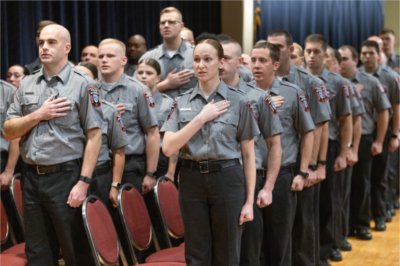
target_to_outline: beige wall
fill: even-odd
[[[237,1],[227,1],[221,0],[221,16],[222,20],[221,23],[222,32],[231,36],[237,41],[242,44],[243,12],[243,4],[242,0]]]
[[[386,0],[384,4],[384,11],[385,17],[384,26],[390,28],[394,30],[396,34],[397,43],[396,48],[397,53],[400,53],[400,1],[396,0]]]

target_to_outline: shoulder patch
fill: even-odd
[[[329,95],[327,90],[324,85],[320,85],[319,87],[315,87],[313,88],[313,92],[319,102],[327,102],[325,101],[329,100]]]
[[[252,117],[256,119],[256,114],[253,109],[253,107],[250,101],[248,101],[247,100],[246,105],[252,116]]]
[[[267,95],[266,97],[265,95],[263,102],[264,100],[264,102],[269,108],[272,112],[273,114],[277,114],[277,108],[275,104],[272,99],[272,96],[271,95]]]
[[[174,112],[177,106],[177,102],[175,101],[173,101],[173,103],[170,108],[169,112],[167,116],[167,120],[169,120]]]
[[[121,130],[121,131],[126,132],[126,129],[124,125],[122,120],[122,116],[118,113],[120,112],[116,112],[116,121],[119,126]]]
[[[381,83],[379,83],[378,86],[381,93],[382,94],[386,93],[385,92],[385,89]]]
[[[90,85],[86,88],[89,95],[90,101],[93,107],[97,107],[96,108],[101,106],[100,96],[99,94],[99,90],[96,86],[92,85]]]
[[[346,97],[349,98],[351,94],[351,90],[352,91],[350,87],[351,86],[345,85],[344,86],[343,84],[342,89]]]
[[[144,94],[143,94],[149,107],[154,108],[155,106],[155,101],[153,97],[150,93],[145,92]]]
[[[305,95],[302,93],[303,94],[298,94],[298,100],[300,103],[304,111],[308,112],[310,109],[308,102]]]

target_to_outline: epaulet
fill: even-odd
[[[308,75],[312,75],[304,69],[299,67],[295,68],[297,69],[297,71],[303,74]]]
[[[295,89],[300,88],[298,86],[294,84],[287,81],[282,80],[281,83],[281,85],[288,86],[288,87],[297,88]]]
[[[185,95],[190,94],[193,92],[194,88],[191,88],[181,94],[181,96]]]
[[[41,66],[40,68],[38,68],[31,72],[30,75],[33,75],[37,73],[41,70]]]

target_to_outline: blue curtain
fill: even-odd
[[[337,48],[342,45],[347,44],[352,45],[358,49],[362,42],[369,36],[378,34],[383,27],[384,21],[383,0],[354,1],[332,0],[327,1],[319,0],[294,0],[290,1],[264,0],[263,1],[255,0],[253,6],[261,8],[261,24],[257,31],[257,40],[266,38],[268,32],[277,29],[284,29],[292,34],[294,41],[303,45],[307,35],[314,33],[319,33],[324,35],[332,47]]]
[[[26,64],[32,62],[37,56],[37,49],[35,43],[36,24],[41,20],[48,19],[53,20],[65,26],[70,31],[72,40],[72,49],[69,59],[75,62],[79,61],[81,49],[87,44],[98,44],[103,38],[117,38],[125,42],[132,34],[140,34],[145,37],[149,49],[162,42],[161,41],[158,24],[159,20],[159,13],[162,8],[169,6],[175,6],[182,12],[185,25],[193,30],[195,35],[205,31],[217,33],[221,32],[221,14],[220,1],[94,1],[87,0],[83,1],[1,1],[1,76],[4,80],[7,67],[13,64]]]

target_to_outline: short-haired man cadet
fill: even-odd
[[[241,56],[241,47],[239,43],[233,40],[220,41],[224,51],[224,63],[221,72],[221,78],[227,84],[229,88],[238,92],[244,96],[252,106],[253,114],[257,121],[261,133],[255,139],[256,163],[257,170],[254,209],[254,219],[246,224],[243,233],[241,247],[240,265],[245,266],[245,265],[254,266],[260,265],[260,259],[263,240],[263,221],[261,208],[265,207],[271,204],[272,200],[272,194],[277,176],[280,168],[282,152],[280,136],[282,128],[276,109],[270,108],[275,105],[273,104],[270,95],[250,84],[246,84],[240,76]]]
[[[81,52],[81,62],[88,62],[94,64],[97,68],[98,66],[98,47],[94,45],[88,45],[84,47]]]
[[[176,7],[167,7],[160,11],[160,22],[159,20],[160,33],[164,42],[152,50],[145,53],[140,60],[147,58],[152,58],[158,61],[161,67],[161,81],[157,86],[159,91],[165,93],[172,98],[174,98],[189,89],[194,87],[196,83],[196,79],[193,74],[193,58],[192,60],[193,47],[190,43],[183,40],[180,34],[184,26],[181,13]]]
[[[395,53],[396,36],[394,30],[393,30],[389,28],[383,28],[380,33],[380,37],[383,41],[383,48],[385,55],[386,53],[387,61],[387,65],[393,69],[398,73],[400,74],[400,54]]]
[[[351,189],[350,212],[350,220],[349,225],[351,234],[363,240],[368,240],[372,239],[369,227],[371,217],[370,212],[370,202],[371,196],[370,192],[372,160],[373,156],[382,153],[382,147],[388,125],[389,116],[388,109],[392,108],[383,88],[375,77],[357,70],[358,54],[354,47],[346,45],[339,48],[342,57],[341,70],[342,76],[348,79],[356,86],[357,92],[361,94],[365,109],[365,112],[362,116],[362,134],[359,147],[358,156],[358,162],[354,165],[353,169]]]
[[[283,153],[282,162],[274,188],[272,202],[270,205],[263,209],[264,223],[264,243],[263,252],[265,257],[262,261],[262,265],[293,265],[292,256],[292,233],[296,211],[297,199],[297,191],[302,191],[305,180],[308,176],[308,167],[311,156],[312,149],[314,124],[309,111],[309,106],[304,92],[294,84],[280,80],[276,76],[276,72],[279,67],[279,58],[280,54],[279,47],[266,42],[260,42],[255,45],[251,51],[252,67],[252,71],[255,81],[257,87],[267,91],[274,96],[283,96],[285,100],[282,106],[277,109],[270,103],[270,107],[277,112],[281,121],[283,129],[281,136]]]
[[[56,265],[58,260],[60,247],[66,265],[87,265],[84,261],[88,257],[87,250],[83,248],[81,238],[84,234],[79,207],[85,199],[100,148],[102,115],[98,88],[94,82],[73,69],[68,62],[68,55],[71,49],[70,35],[67,29],[60,25],[48,25],[41,31],[39,39],[39,54],[43,67],[40,71],[25,78],[16,94],[14,103],[10,107],[4,127],[4,134],[7,139],[22,137],[20,146],[21,156],[24,162],[22,173],[22,183],[24,208],[25,224],[26,253],[29,265]]]
[[[347,159],[350,155],[350,151],[352,135],[352,119],[351,112],[350,91],[351,87],[348,81],[337,74],[327,70],[324,65],[328,45],[324,36],[319,34],[311,34],[306,37],[305,42],[305,58],[307,69],[311,74],[321,79],[324,83],[330,94],[329,100],[332,112],[331,120],[329,122],[329,138],[327,158],[327,173],[326,180],[320,184],[320,228],[316,228],[320,233],[320,258],[323,263],[327,264],[328,258],[334,261],[341,261],[342,257],[338,249],[341,241],[340,235],[336,233],[340,227],[340,210],[342,205],[341,201],[343,197],[341,193],[343,189],[340,187],[347,165]]]
[[[371,175],[371,209],[373,217],[375,221],[375,230],[382,231],[386,230],[385,222],[387,214],[387,208],[386,204],[387,200],[388,180],[389,154],[394,152],[399,148],[400,106],[400,91],[399,76],[392,69],[385,67],[380,64],[380,56],[378,44],[374,41],[367,40],[362,43],[361,48],[361,60],[364,66],[360,67],[360,71],[370,74],[377,78],[380,82],[392,106],[389,118],[391,122],[389,127],[383,144],[382,153],[374,156],[373,159]]]
[[[293,50],[293,39],[290,33],[284,30],[276,30],[269,33],[266,41],[278,45],[280,49],[280,65],[277,74],[284,80],[292,83],[298,86],[305,94],[310,105],[309,110],[315,125],[313,151],[310,163],[309,176],[306,182],[304,190],[298,193],[298,201],[293,236],[293,250],[294,258],[293,263],[297,265],[308,265],[309,263],[316,264],[319,257],[319,232],[314,228],[319,228],[319,186],[318,182],[322,181],[326,176],[326,157],[328,142],[328,122],[330,119],[331,112],[328,100],[329,96],[323,82],[317,78],[311,75],[305,70],[294,66],[290,61],[290,56]]]
[[[130,182],[140,191],[146,193],[152,190],[155,184],[155,178],[154,174],[157,168],[159,152],[159,144],[160,138],[155,110],[155,103],[149,91],[137,80],[124,74],[124,66],[127,60],[125,53],[125,45],[121,41],[114,39],[105,39],[100,42],[99,47],[99,61],[102,78],[100,85],[100,91],[103,98],[108,101],[116,105],[121,115],[123,124],[126,129],[129,144],[125,148],[126,159],[122,183]]]

